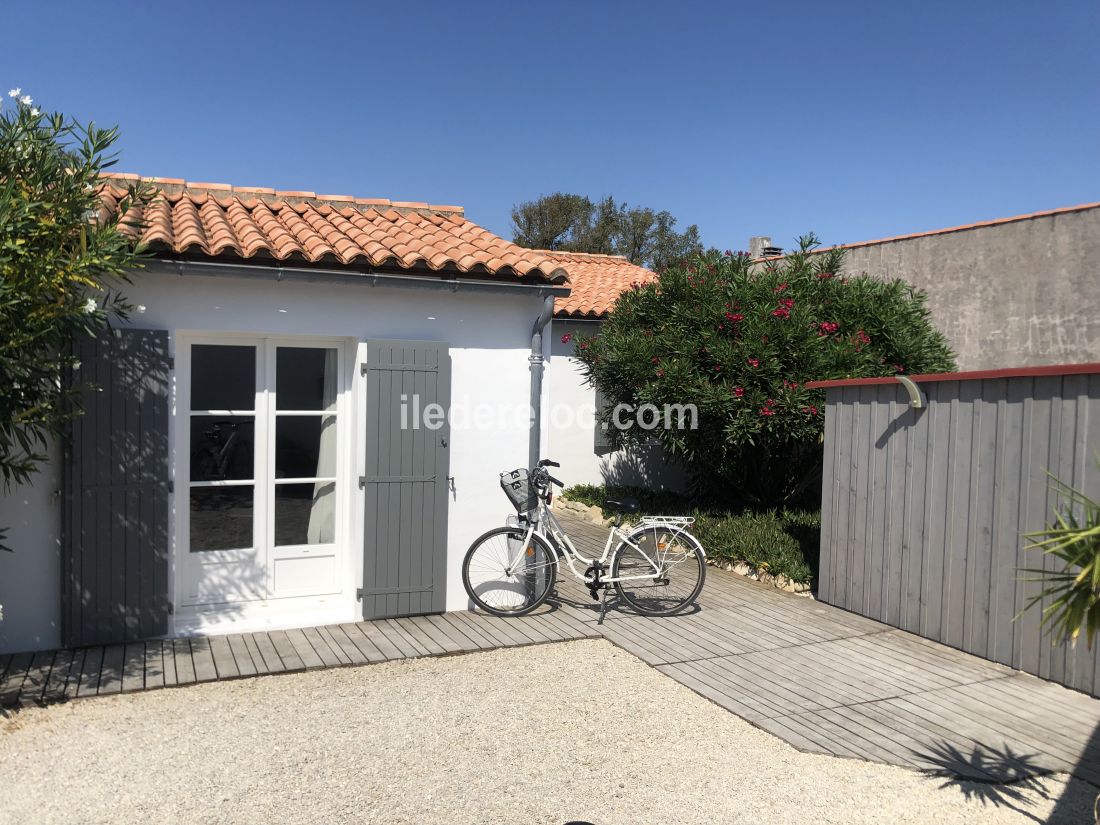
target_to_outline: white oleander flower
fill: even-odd
[[[142,314],[146,312],[146,306],[141,304],[137,305],[136,310],[139,314]]]
[[[30,95],[25,95],[19,100],[23,105],[30,106],[33,101]]]
[[[37,108],[31,108],[30,112],[32,116],[37,116],[40,114],[40,110]]]
[[[95,299],[89,298],[86,302],[84,306],[84,311],[89,314],[93,313],[98,309]]]
[[[21,88],[14,88],[9,91],[9,97],[14,98],[18,98],[21,93]]]

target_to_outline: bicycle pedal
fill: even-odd
[[[593,601],[599,601],[600,597],[598,594],[598,588],[589,588],[590,595]]]

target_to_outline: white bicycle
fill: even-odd
[[[611,528],[600,558],[588,558],[579,552],[550,509],[553,484],[563,485],[545,469],[561,465],[544,459],[533,470],[519,469],[501,474],[501,485],[519,514],[518,524],[491,529],[474,541],[463,560],[462,577],[468,596],[479,608],[497,616],[521,616],[534,610],[548,598],[556,581],[559,559],[564,558],[574,576],[587,586],[594,600],[605,600],[611,586],[620,599],[642,615],[667,616],[681,612],[696,600],[704,584],[706,566],[703,545],[686,530],[695,520],[689,517],[644,516],[624,531],[617,522]],[[637,512],[636,501],[606,501],[605,506],[625,512]]]

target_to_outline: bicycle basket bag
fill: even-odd
[[[530,485],[528,470],[523,467],[515,470],[501,474],[500,481],[502,488],[518,513],[526,513],[537,508],[537,491]]]

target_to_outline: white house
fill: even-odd
[[[466,220],[461,208],[151,179],[159,194],[144,211],[143,239],[156,256],[124,289],[135,310],[126,324],[97,340],[82,342],[78,380],[97,384],[65,450],[55,448],[51,463],[32,483],[0,499],[0,520],[14,553],[0,553],[0,652],[118,641],[151,636],[295,626],[466,608],[459,563],[474,537],[501,522],[509,509],[498,483],[499,472],[524,465],[547,446],[544,425],[532,429],[528,406],[533,390],[544,407],[549,388],[538,385],[549,348],[544,335],[554,298],[568,295],[567,268],[549,255],[515,246]],[[131,176],[109,176],[104,189],[105,210],[113,208]]]
[[[466,220],[461,208],[153,178],[157,197],[143,210],[142,238],[155,257],[123,289],[135,312],[103,337],[78,343],[82,365],[72,381],[100,388],[85,394],[85,411],[32,484],[0,497],[0,524],[14,553],[0,553],[0,653],[194,633],[242,632],[467,608],[459,567],[466,549],[481,532],[502,523],[510,508],[499,487],[499,474],[547,455],[563,464],[558,474],[568,483],[676,485],[681,479],[654,450],[610,452],[593,416],[598,400],[572,356],[576,336],[594,334],[621,291],[655,276],[620,257],[523,249]],[[115,209],[133,175],[106,175],[103,209]]]

